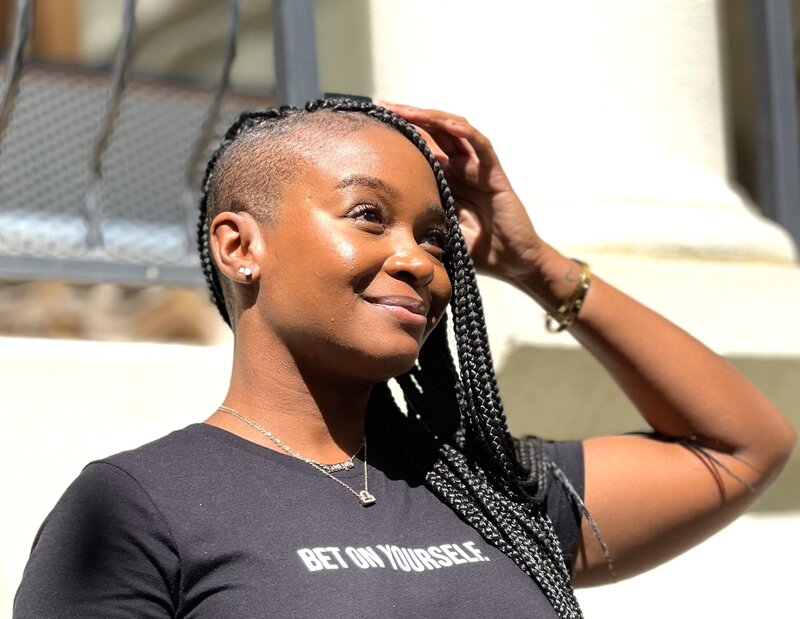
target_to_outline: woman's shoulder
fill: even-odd
[[[182,428],[135,448],[90,461],[66,489],[45,521],[45,525],[56,516],[63,515],[69,520],[96,509],[100,514],[125,508],[130,514],[151,511],[157,515],[165,503],[182,495],[181,489],[191,492],[194,480],[207,478],[205,469],[212,469],[225,459],[225,446],[214,438],[205,425],[198,423]]]
[[[197,453],[209,452],[209,443],[201,424],[193,424],[135,448],[89,462],[66,490],[45,522],[62,513],[70,520],[69,514],[82,515],[94,513],[103,514],[117,513],[122,509],[128,509],[131,514],[152,510],[157,513],[155,497],[160,494],[159,485],[168,476],[164,473],[176,473],[198,463]]]
[[[38,545],[43,532],[79,526],[87,531],[87,536],[97,533],[98,523],[104,523],[102,531],[107,530],[114,522],[129,531],[161,531],[168,537],[173,511],[188,501],[199,484],[208,483],[209,471],[217,467],[227,457],[224,442],[216,441],[210,427],[203,424],[193,424],[138,447],[89,462],[64,492],[41,526],[33,547]],[[57,534],[53,539],[61,539]]]
[[[195,423],[180,429],[175,430],[166,435],[134,448],[113,454],[90,462],[85,469],[89,469],[96,464],[106,464],[130,472],[157,468],[163,471],[163,466],[177,466],[197,459],[198,453],[213,451],[214,442],[210,437],[205,424]]]
[[[583,501],[585,494],[585,482],[583,442],[578,440],[556,441],[548,441],[533,437],[523,437],[515,440],[519,454],[523,463],[537,457],[534,451],[541,450],[546,464],[547,480],[548,484],[545,502],[547,514],[551,521],[562,548],[567,564],[571,567],[579,537],[582,514],[577,501]]]
[[[36,534],[14,605],[14,617],[61,616],[65,608],[73,609],[75,616],[99,616],[98,609],[105,613],[107,599],[120,600],[119,610],[127,616],[157,616],[157,609],[170,607],[177,594],[179,555],[168,521],[149,488],[139,478],[136,466],[131,466],[146,453],[154,453],[152,446],[143,447],[89,463],[69,486],[47,516]]]

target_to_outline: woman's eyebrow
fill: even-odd
[[[399,191],[383,180],[377,177],[364,175],[354,175],[344,178],[336,185],[335,190],[341,190],[353,186],[364,186],[384,193],[393,198],[397,198],[401,195]],[[440,203],[432,202],[425,207],[425,214],[433,217],[446,223],[446,214]]]
[[[336,185],[335,190],[341,190],[353,186],[363,186],[380,191],[392,197],[398,197],[401,193],[378,177],[359,175],[352,175],[342,180]]]
[[[425,210],[425,214],[434,218],[442,223],[442,225],[446,225],[447,219],[445,211],[441,204],[432,202],[427,205]]]

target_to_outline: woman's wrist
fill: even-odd
[[[576,261],[565,256],[549,245],[542,243],[541,249],[523,272],[516,276],[511,283],[534,299],[547,312],[553,314],[572,296],[580,282],[581,265]]]

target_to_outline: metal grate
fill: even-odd
[[[91,248],[87,202],[90,179],[90,156],[108,97],[109,75],[105,72],[30,64],[25,70],[13,116],[0,145],[0,279],[59,277],[85,281],[114,281],[129,283],[201,284],[195,247],[196,195],[190,195],[186,183],[186,167],[212,97],[212,89],[160,80],[129,79],[115,128],[103,158],[103,176],[97,192],[103,247]],[[241,110],[272,106],[275,100],[269,95],[246,96],[229,93],[222,109],[220,125],[226,127]]]

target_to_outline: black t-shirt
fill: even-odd
[[[378,502],[363,508],[352,493],[307,464],[206,424],[195,424],[141,447],[88,465],[61,498],[40,529],[15,600],[14,617],[146,618],[189,617],[217,618],[284,617],[555,617],[554,611],[533,581],[406,471],[401,462],[388,461],[377,446],[369,450],[369,489]],[[548,512],[567,555],[571,555],[577,540],[579,519],[561,485],[554,481],[548,496]],[[583,478],[582,444],[576,442],[547,444],[548,452],[582,494]],[[356,490],[363,489],[363,462],[356,460],[356,468],[336,475]]]

